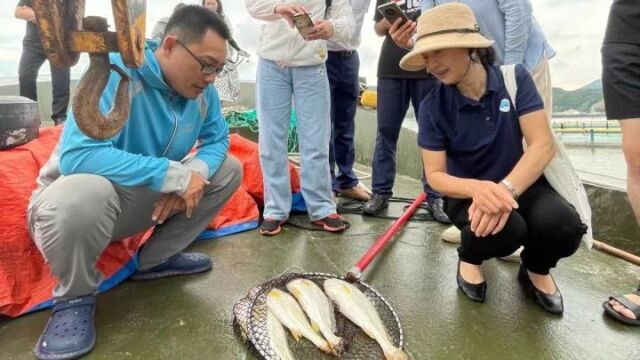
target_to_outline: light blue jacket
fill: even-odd
[[[217,171],[225,158],[229,147],[228,129],[221,112],[220,102],[215,88],[210,86],[197,98],[192,100],[182,97],[171,89],[164,80],[160,67],[153,53],[158,46],[157,41],[147,41],[144,65],[138,69],[125,68],[119,54],[110,54],[110,61],[124,69],[131,77],[130,91],[131,105],[129,118],[123,129],[113,138],[106,140],[96,140],[88,137],[79,130],[71,110],[59,146],[59,172],[63,175],[86,173],[100,175],[117,184],[125,186],[145,186],[153,190],[165,193],[175,192],[181,194],[188,185],[192,169],[208,179]],[[119,76],[113,72],[100,101],[101,112],[106,113],[111,109]],[[194,158],[183,161],[197,141],[199,150]],[[56,161],[58,156],[52,156],[51,161]]]
[[[528,71],[532,73],[545,54],[548,59],[554,56],[555,52],[547,41],[541,27],[532,14],[532,7],[529,0],[421,0],[421,8],[423,12],[435,6],[451,2],[459,2],[467,5],[473,10],[482,33],[490,39],[495,41],[494,48],[496,52],[496,65],[509,64],[523,64]]]

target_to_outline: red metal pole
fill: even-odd
[[[426,200],[426,195],[423,191],[413,202],[405,212],[397,219],[391,225],[380,237],[374,244],[361,258],[356,265],[356,266],[350,273],[359,278],[359,274],[355,273],[356,272],[362,273],[372,261],[387,244],[389,241],[413,214],[420,204]]]

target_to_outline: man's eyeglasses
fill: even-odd
[[[176,42],[182,46],[201,66],[201,73],[206,74],[208,75],[213,74],[219,75],[224,69],[224,65],[219,67],[206,63],[201,60],[194,54],[190,51],[186,45],[179,40],[176,39]]]

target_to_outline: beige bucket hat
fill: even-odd
[[[419,17],[417,25],[417,38],[415,42],[414,49],[403,57],[400,62],[400,67],[405,70],[412,71],[423,70],[426,66],[421,54],[431,51],[452,48],[487,48],[493,45],[494,41],[489,40],[481,34],[473,11],[466,5],[459,3],[448,3],[433,8],[425,12]]]

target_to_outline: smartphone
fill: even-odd
[[[392,25],[399,18],[403,19],[399,24],[402,25],[409,20],[405,13],[402,11],[397,3],[393,1],[389,2],[381,5],[376,8],[383,17],[385,17]]]
[[[300,13],[302,14],[297,14],[293,16],[293,23],[294,25],[303,37],[307,37],[306,36],[311,30],[314,26],[314,24],[309,15],[305,13]]]

